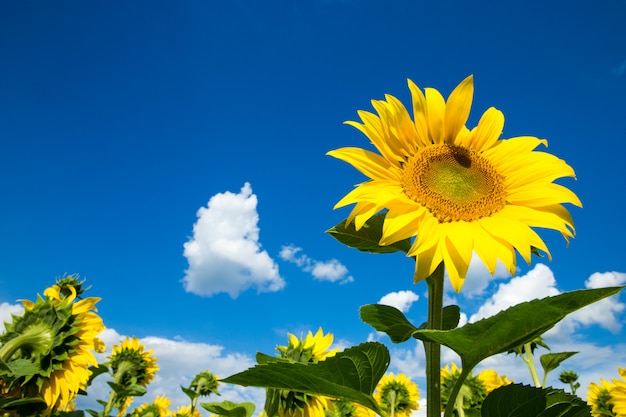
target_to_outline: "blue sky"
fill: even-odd
[[[33,299],[65,272],[85,276],[108,328],[106,338],[110,345],[126,334],[142,338],[159,356],[162,372],[151,390],[180,400],[177,387],[207,367],[223,377],[252,364],[256,350],[272,354],[275,346],[286,343],[288,331],[298,334],[320,327],[335,334],[338,347],[361,342],[371,338],[390,344],[393,370],[404,370],[423,386],[423,353],[415,343],[394,346],[358,320],[358,306],[382,300],[403,306],[414,323],[422,323],[426,314],[425,283],[412,285],[412,262],[401,254],[372,256],[342,246],[323,232],[346,217],[350,209],[332,211],[333,204],[364,178],[348,165],[324,155],[329,150],[345,146],[367,146],[367,139],[344,123],[388,92],[408,103],[407,77],[421,87],[436,87],[446,96],[466,76],[474,73],[475,91],[470,127],[490,105],[502,110],[506,119],[503,137],[531,135],[549,139],[549,150],[575,168],[578,179],[564,181],[583,201],[584,209],[571,208],[578,234],[568,247],[557,232],[541,232],[552,252],[554,261],[539,260],[529,266],[520,260],[517,279],[499,274],[492,280],[475,264],[462,294],[447,293],[447,301],[459,303],[467,319],[492,314],[507,303],[569,290],[626,282],[623,164],[626,104],[626,3],[622,1],[488,2],[432,1],[304,1],[138,2],[1,2],[0,15],[0,312],[6,320],[20,298]],[[617,366],[626,366],[623,323],[626,298],[623,294],[553,330],[549,343],[556,350],[585,350],[565,364],[580,373],[584,391],[589,381],[615,377]],[[509,356],[487,362],[517,380],[530,382],[527,373]],[[225,398],[258,400],[261,395],[225,386]],[[205,249],[218,241],[219,252]]]

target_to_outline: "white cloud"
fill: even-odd
[[[238,353],[227,353],[222,346],[203,343],[196,343],[183,340],[173,340],[157,337],[146,337],[141,339],[147,350],[153,350],[153,355],[158,359],[157,364],[159,368],[154,379],[148,387],[148,392],[145,396],[136,398],[131,405],[130,409],[145,403],[152,402],[157,395],[166,395],[172,402],[170,409],[175,409],[182,405],[189,405],[189,398],[181,391],[180,386],[187,387],[197,373],[207,370],[220,377],[226,377],[246,369],[254,365],[254,358]],[[257,406],[256,414],[262,410],[265,394],[263,389],[249,388],[228,384],[220,384],[218,388],[221,395],[201,398],[200,402],[207,402],[228,400],[235,402],[251,401]],[[95,400],[108,398],[110,389],[106,382],[112,379],[106,375],[102,375],[97,377],[89,388],[87,397],[79,396],[77,402],[77,408],[101,410],[102,406],[98,404]],[[111,353],[112,345],[121,343],[124,337],[112,329],[107,329],[100,335],[107,346],[107,352],[99,355],[98,360],[102,363]],[[201,408],[202,414],[208,416],[208,412]]]
[[[396,292],[392,292],[382,297],[378,302],[378,304],[382,304],[392,306],[405,313],[409,311],[413,303],[419,299],[419,296],[415,293],[411,291],[400,291]]]
[[[0,305],[0,323],[8,323],[12,322],[12,315],[22,315],[24,310],[21,304],[10,304],[6,302],[2,302]],[[0,328],[0,334],[4,333],[5,328],[3,324]]]
[[[321,281],[338,282],[342,284],[354,281],[354,278],[350,275],[348,269],[340,261],[333,259],[326,261],[320,261],[312,259],[305,254],[301,253],[302,248],[291,245],[287,245],[282,247],[279,255],[282,260],[295,264],[305,272],[309,272],[316,279]]]
[[[198,295],[209,296],[222,292],[228,293],[234,299],[241,292],[254,287],[260,292],[273,292],[282,289],[285,284],[284,280],[280,277],[278,267],[259,242],[258,214],[256,210],[257,200],[249,183],[245,183],[238,194],[228,192],[215,194],[205,207],[200,208],[197,213],[198,219],[193,228],[193,237],[184,244],[184,256],[188,259],[189,267],[183,280],[185,290]]]
[[[479,308],[477,312],[470,317],[469,321],[474,322],[482,318],[493,316],[499,312],[512,306],[530,300],[559,294],[559,290],[556,287],[556,281],[552,272],[548,267],[542,264],[537,264],[534,268],[525,275],[511,279],[509,282],[499,284],[495,293]]]

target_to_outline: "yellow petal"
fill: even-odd
[[[327,152],[327,155],[334,157],[350,164],[362,173],[372,179],[380,179],[397,180],[391,169],[392,165],[388,160],[377,154],[361,148],[351,147],[346,147]]]
[[[427,106],[426,100],[421,90],[409,79],[408,81],[408,85],[411,92],[413,109],[413,115],[418,143],[418,145],[425,146],[432,143],[428,133]]]
[[[482,116],[476,128],[472,130],[472,143],[473,149],[481,152],[490,148],[496,143],[502,133],[504,124],[504,116],[501,111],[498,110],[491,106]]]
[[[457,86],[452,92],[449,97],[445,107],[444,126],[444,143],[453,144],[457,134],[467,121],[469,115],[474,91],[473,78],[471,74]]]
[[[444,143],[443,132],[443,123],[445,112],[445,101],[442,95],[436,89],[426,88],[425,91],[425,96],[427,103],[427,115],[430,139],[433,144],[440,144]]]

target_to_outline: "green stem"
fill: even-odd
[[[464,396],[459,394],[467,377],[471,372],[472,369],[463,367],[455,383],[450,392],[449,398],[445,410],[444,417],[451,417],[454,412],[456,401]]]
[[[440,343],[424,342],[426,358],[426,378],[427,400],[427,417],[441,417],[441,385],[440,387],[441,350]],[[442,330],[443,302],[444,272],[444,266],[443,261],[426,280],[428,287],[428,317],[427,328],[434,330]]]
[[[533,382],[537,388],[543,387],[539,380],[538,374],[537,374],[533,358],[531,343],[526,343],[524,346],[524,352],[526,356],[524,360],[527,364],[530,371]]]

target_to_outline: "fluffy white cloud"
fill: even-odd
[[[355,280],[349,273],[348,269],[342,263],[335,259],[324,261],[320,261],[312,259],[302,252],[302,248],[291,245],[282,246],[279,256],[285,261],[295,264],[305,272],[311,273],[314,278],[322,281],[339,282],[341,285]]]
[[[415,293],[409,290],[405,291],[392,292],[383,296],[378,302],[378,304],[382,304],[392,306],[403,312],[408,312],[414,302],[418,300],[419,296]]]
[[[547,296],[558,295],[559,291],[556,287],[556,281],[553,273],[548,267],[542,264],[537,264],[534,268],[525,275],[511,279],[509,282],[499,284],[496,291],[478,310],[475,314],[471,315],[469,321],[474,322],[482,318],[492,316],[505,309],[523,302],[538,298],[543,298]]]
[[[197,213],[198,219],[193,228],[193,237],[184,244],[184,256],[188,259],[189,266],[183,279],[185,290],[195,294],[207,296],[222,292],[228,293],[234,299],[241,292],[254,287],[260,292],[266,291],[271,292],[281,290],[285,284],[284,280],[280,277],[278,267],[265,250],[260,250],[257,205],[257,197],[253,194],[249,183],[245,183],[238,194],[228,192],[215,194],[205,207],[200,208]]]
[[[166,395],[172,402],[171,409],[188,404],[189,400],[179,387],[187,387],[198,372],[207,370],[221,377],[225,377],[244,370],[254,365],[254,358],[238,353],[227,353],[222,346],[203,343],[195,343],[182,340],[173,340],[157,337],[147,337],[140,340],[147,350],[153,350],[153,355],[158,359],[157,363],[159,368],[152,383],[148,387],[148,392],[145,396],[136,398],[130,408],[155,400],[156,395]],[[213,396],[201,398],[201,402],[221,401],[226,400],[237,402],[250,401],[257,405],[257,414],[262,409],[265,397],[264,389],[246,388],[229,384],[221,384],[218,389],[221,395],[217,397]],[[87,397],[79,396],[77,403],[79,409],[90,409],[99,410],[103,407],[96,403],[96,399],[107,399],[110,389],[106,382],[112,379],[106,375],[102,375],[97,377],[89,388]],[[107,346],[107,352],[99,355],[98,361],[103,363],[110,354],[112,346],[121,342],[125,338],[112,329],[107,329],[100,335]],[[203,415],[208,416],[208,412],[201,409]]]

